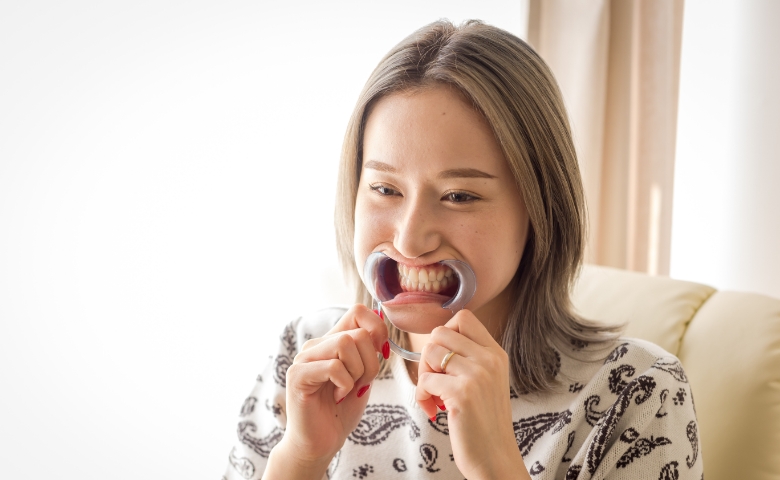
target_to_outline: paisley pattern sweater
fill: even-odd
[[[553,393],[526,395],[511,393],[512,419],[517,444],[532,479],[590,480],[597,479],[699,480],[703,478],[703,466],[693,397],[684,371],[678,359],[654,344],[636,339],[623,338],[595,354],[585,345],[572,346],[568,351],[557,351],[556,378],[560,386]],[[414,388],[402,360],[392,354],[391,372],[374,380],[363,418],[331,462],[325,478],[350,480],[403,478],[438,479],[464,479],[455,464],[448,434],[447,412],[439,412],[432,422],[414,401]],[[255,386],[241,409],[235,445],[229,454],[229,460],[223,480],[260,479],[271,450],[283,437],[286,423],[285,394],[287,368],[306,340],[324,335],[344,313],[345,309],[331,308],[292,322],[283,331],[278,352],[270,357],[267,367],[257,378]]]

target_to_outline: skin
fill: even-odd
[[[466,308],[455,315],[443,314],[440,304],[421,297],[417,302],[385,308],[393,323],[410,325],[425,320],[431,334],[409,334],[413,350],[422,352],[422,362],[410,365],[417,377],[416,400],[429,417],[436,414],[437,405],[446,405],[454,459],[459,470],[469,479],[517,478],[518,472],[528,478],[512,429],[508,356],[497,342],[510,307],[508,286],[518,267],[528,235],[528,215],[513,176],[486,120],[454,90],[443,85],[387,96],[378,102],[368,117],[364,137],[364,160],[356,202],[354,252],[359,272],[370,253],[380,251],[402,264],[422,267],[448,258],[467,262],[476,273],[478,289]],[[359,398],[356,393],[375,379],[379,366],[376,354],[382,351],[389,333],[377,315],[360,304],[352,308],[325,337],[308,341],[287,372],[287,429],[283,440],[272,450],[265,478],[321,478],[330,461],[362,417],[371,389]],[[456,353],[442,373],[440,363],[449,350]]]

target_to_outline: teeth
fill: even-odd
[[[424,268],[419,270],[419,282],[422,283],[428,283],[429,279],[428,278],[428,272]]]
[[[412,282],[416,284],[419,281],[418,276],[418,270],[414,268],[407,268],[407,272],[405,274],[409,279]]]
[[[439,265],[430,265],[424,268],[412,267],[405,265],[399,264],[398,268],[399,276],[399,282],[403,291],[414,291],[438,293],[445,289],[455,281],[453,278],[453,271],[447,267]]]

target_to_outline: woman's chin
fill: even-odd
[[[405,332],[419,334],[430,334],[432,330],[447,323],[454,315],[451,311],[441,307],[442,302],[438,302],[396,303],[394,299],[392,306],[383,302],[383,308],[386,313],[388,318],[395,327]]]

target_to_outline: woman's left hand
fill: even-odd
[[[448,412],[448,425],[454,460],[459,470],[470,480],[493,478],[529,478],[516,442],[512,422],[509,383],[508,355],[470,310],[461,310],[444,326],[435,328],[423,350],[418,372],[416,400],[430,418],[437,414],[437,402],[443,402]],[[440,366],[444,358],[450,351],[454,352],[443,373]]]

